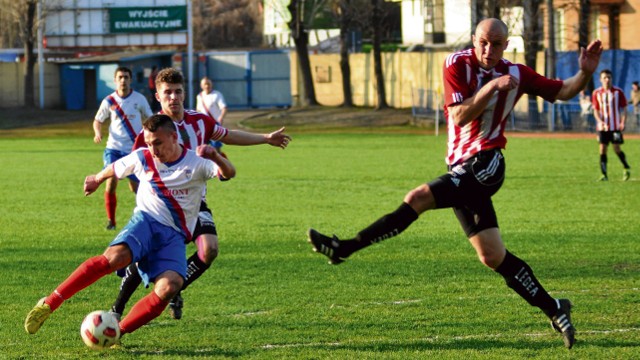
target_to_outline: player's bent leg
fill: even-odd
[[[153,291],[136,303],[131,310],[120,323],[121,334],[131,333],[160,315],[169,304],[169,300],[175,296],[181,288],[183,281],[182,277],[177,273],[173,271],[166,271],[157,277]]]
[[[332,237],[327,236],[313,229],[309,229],[308,234],[308,241],[312,244],[314,252],[318,252],[328,257],[330,264],[338,264],[342,262],[353,253],[371,245],[398,235],[408,228],[419,216],[422,212],[435,207],[435,202],[428,184],[423,184],[409,192],[405,197],[403,202],[395,211],[385,215],[377,220],[367,227],[359,232],[354,239],[344,240],[339,240],[335,235]]]
[[[557,300],[551,297],[533,273],[533,271],[526,262],[507,251],[499,238],[499,232],[496,233],[497,229],[488,229],[480,232],[470,239],[482,263],[493,269],[503,277],[507,285],[531,305],[540,308],[549,318],[554,329],[561,333],[566,347],[570,349],[575,342],[576,329],[571,322],[571,302],[566,299]]]
[[[494,227],[494,228],[485,229],[470,237],[469,240],[474,248],[481,263],[494,270],[503,262],[506,252],[505,247],[500,235],[499,229]]]
[[[127,303],[142,281],[142,279],[140,275],[136,264],[132,263],[125,270],[121,283],[117,297],[111,308],[111,312],[120,320]]]
[[[25,320],[25,330],[31,334],[35,334],[52,312],[62,305],[63,302],[82,290],[89,286],[104,276],[116,270],[105,255],[98,255],[86,260],[75,269],[50,295],[40,300],[28,314]]]

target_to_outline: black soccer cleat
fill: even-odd
[[[571,349],[575,342],[575,335],[576,331],[575,327],[571,324],[571,313],[572,303],[567,299],[558,299],[559,308],[556,313],[551,320],[551,324],[554,329],[562,334],[564,343],[567,348]]]
[[[346,258],[346,256],[338,256],[338,249],[340,245],[340,241],[335,235],[331,238],[324,235],[313,229],[308,229],[308,240],[312,245],[314,251],[323,254],[329,258],[329,263],[334,265],[342,263]]]
[[[183,298],[182,298],[180,293],[178,293],[171,301],[169,305],[169,308],[170,314],[173,319],[180,320],[182,317],[182,310],[184,303]]]
[[[106,226],[106,230],[115,230],[116,228],[115,224],[110,221],[109,221]]]

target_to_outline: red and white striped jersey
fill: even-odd
[[[494,68],[487,70],[481,68],[472,48],[451,54],[446,58],[443,71],[444,87],[444,112],[448,127],[448,148],[446,160],[447,165],[454,165],[466,160],[479,152],[495,148],[505,148],[507,140],[504,136],[504,132],[508,117],[520,97],[524,94],[529,94],[539,96],[550,102],[554,101],[563,84],[562,80],[552,80],[544,77],[525,65],[512,63],[503,58]],[[457,126],[449,115],[449,108],[460,104],[477,93],[482,86],[491,80],[507,74],[514,76],[520,81],[518,87],[510,91],[504,91],[496,92],[481,115],[464,126]]]
[[[191,110],[185,110],[182,122],[174,122],[178,136],[178,141],[188,149],[195,150],[197,146],[207,144],[210,140],[217,141],[227,136],[228,130],[220,125],[208,115]],[[146,146],[143,132],[140,132],[137,137],[133,148],[136,149]]]
[[[627,105],[627,101],[623,91],[619,87],[613,86],[608,91],[602,87],[595,90],[592,95],[592,104],[595,111],[599,114],[600,118],[607,126],[607,131],[621,131],[621,114]],[[601,122],[597,122],[597,131],[605,131],[604,127]]]

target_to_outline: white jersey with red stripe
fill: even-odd
[[[559,80],[552,80],[544,77],[523,64],[514,64],[505,59],[501,59],[495,67],[489,70],[481,68],[472,48],[451,54],[446,59],[444,65],[444,115],[447,120],[448,132],[448,150],[446,161],[447,165],[454,165],[462,162],[472,157],[479,152],[496,148],[505,148],[507,142],[504,133],[508,117],[517,102],[524,93],[539,96],[552,103],[564,83]],[[463,126],[455,125],[454,120],[450,115],[449,108],[461,104],[467,99],[475,95],[482,86],[491,80],[507,74],[511,75],[518,79],[519,84],[514,90],[495,92],[485,109],[480,116]]]
[[[601,87],[595,90],[592,95],[592,104],[594,109],[599,115],[604,124],[601,122],[597,121],[597,131],[604,131],[604,125],[605,123],[607,127],[607,131],[621,131],[621,110],[627,106],[627,101],[623,91],[619,87],[613,86],[609,89]]]
[[[191,110],[185,110],[183,120],[179,122],[174,122],[178,136],[179,143],[185,146],[186,148],[195,150],[196,146],[208,144],[210,140],[217,141],[227,136],[228,130],[220,125],[208,115]],[[143,132],[139,132],[134,145],[134,149],[146,147]]]
[[[132,90],[128,96],[120,97],[115,91],[103,99],[94,119],[102,123],[110,118],[109,133],[106,148],[125,152],[127,153],[131,151],[135,138],[142,129],[142,121],[153,114],[146,98],[141,94]]]
[[[143,211],[157,221],[185,234],[187,239],[191,239],[197,221],[201,198],[208,179],[216,177],[219,168],[213,161],[200,157],[193,151],[183,147],[183,151],[179,159],[171,163],[163,163],[154,158],[148,149],[139,149],[113,163],[113,168],[117,177],[121,179],[132,174],[136,175],[140,181],[136,197],[136,211]]]

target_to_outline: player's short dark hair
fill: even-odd
[[[632,85],[640,86],[638,81],[634,81],[633,80]]]
[[[175,132],[175,126],[172,119],[168,115],[162,114],[155,114],[143,121],[143,129],[151,132],[155,132],[159,129],[163,129],[170,132]]]
[[[114,73],[114,78],[118,72],[124,72],[128,73],[130,78],[132,78],[132,73],[131,69],[125,66],[121,66],[117,67]]]
[[[612,71],[608,69],[603,69],[600,73],[600,75],[604,74],[608,74],[608,75],[612,76]]]
[[[182,73],[178,70],[174,68],[165,68],[160,71],[157,75],[155,79],[156,87],[161,83],[176,84],[180,84],[184,86],[184,77]]]

